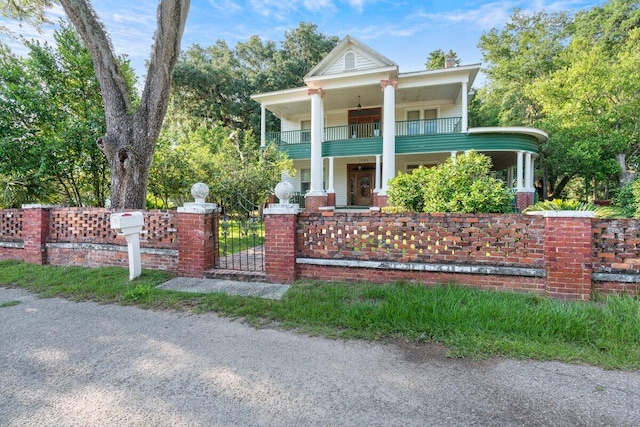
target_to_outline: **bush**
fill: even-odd
[[[625,185],[621,187],[614,201],[615,206],[619,208],[623,216],[628,217],[636,217],[640,216],[640,180],[636,180],[631,183]]]
[[[487,213],[491,212],[502,213],[512,212],[512,194],[503,182],[490,176],[491,162],[490,157],[474,152],[470,152],[464,155],[457,156],[455,162],[450,158],[444,163],[432,168],[418,168],[411,174],[401,174],[389,183],[389,198],[390,204],[400,206],[413,211],[440,212]]]
[[[390,182],[388,191],[389,201],[389,205],[400,207],[405,211],[422,212],[424,205],[424,197],[421,185],[421,180],[428,179],[426,175],[429,173],[429,169],[422,167],[414,170],[409,174],[405,174],[401,173]]]

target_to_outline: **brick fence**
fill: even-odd
[[[358,213],[324,212],[287,215],[266,215],[265,225],[266,235],[265,259],[278,261],[266,264],[267,280],[292,282],[297,279],[385,282],[400,280],[429,284],[454,282],[486,289],[532,292],[557,298],[586,300],[591,298],[592,291],[603,293],[619,292],[637,294],[640,280],[640,220],[605,220],[556,216],[440,214],[407,214],[401,215],[366,212]]]
[[[266,213],[265,218],[265,273],[268,281],[290,283],[299,279],[384,282],[400,280],[428,284],[455,282],[484,289],[530,292],[557,298],[587,300],[594,293],[626,293],[637,295],[640,285],[640,219],[601,219],[554,216],[441,214],[385,214],[378,212],[361,212],[355,213],[326,211],[321,213]],[[88,266],[128,266],[126,239],[110,229],[110,209],[62,208],[35,205],[20,209],[0,210],[0,260],[16,259],[38,264]],[[217,263],[218,212],[193,210],[145,211],[143,232],[140,239],[142,268],[163,269],[183,276],[200,277]]]
[[[0,260],[13,259],[38,264],[93,267],[102,266],[128,266],[127,240],[110,228],[110,210],[99,208],[63,208],[34,205],[19,209],[0,210]],[[167,270],[186,276],[203,277],[204,271],[215,266],[217,255],[217,213],[199,214],[170,211],[151,210],[143,212],[144,225],[140,238],[142,268]]]

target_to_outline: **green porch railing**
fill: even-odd
[[[461,132],[461,117],[453,117],[434,119],[406,121],[397,121],[395,124],[395,136],[404,136],[457,133]],[[334,141],[365,138],[377,138],[382,137],[384,124],[379,122],[374,123],[355,124],[327,127],[324,129],[325,135],[324,141]],[[295,131],[271,132],[266,134],[267,141],[275,142],[281,145],[310,143],[311,139],[311,130],[297,130]]]

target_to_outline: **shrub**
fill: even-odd
[[[411,174],[401,174],[389,183],[390,204],[400,206],[413,211],[438,212],[486,213],[491,212],[504,213],[512,211],[512,194],[503,182],[490,176],[491,162],[490,157],[474,152],[470,152],[464,155],[457,156],[455,162],[450,158],[444,163],[432,168],[418,168]]]
[[[620,188],[616,197],[614,200],[614,204],[619,208],[623,216],[628,217],[640,217],[640,180],[636,180],[628,184],[627,184]]]
[[[389,198],[389,204],[395,206],[414,212],[419,212],[423,210],[424,204],[424,197],[421,185],[422,181],[427,180],[430,169],[421,166],[408,174],[399,173],[389,184],[388,194]]]

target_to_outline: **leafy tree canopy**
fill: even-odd
[[[304,75],[338,44],[338,38],[334,36],[327,36],[319,32],[316,25],[302,22],[297,29],[285,32],[284,39],[278,48],[273,41],[264,41],[258,36],[253,36],[246,42],[237,44],[233,49],[220,39],[212,46],[205,48],[194,44],[182,54],[175,70],[172,97],[174,104],[172,111],[181,113],[193,119],[196,127],[203,121],[243,131],[251,130],[258,136],[260,132],[260,106],[249,98],[251,94],[302,86]],[[275,127],[275,118],[270,116],[269,127]]]
[[[108,185],[108,167],[105,159],[95,143],[96,139],[105,133],[105,119],[99,87],[89,53],[80,41],[76,33],[69,25],[62,23],[55,33],[55,47],[35,42],[25,42],[29,52],[26,58],[17,57],[7,48],[0,49],[0,149],[4,161],[0,163],[0,173],[3,177],[4,190],[4,205],[18,205],[28,202],[64,203],[75,206],[92,205],[104,206]],[[121,66],[132,80],[133,75],[125,59],[120,59]]]
[[[429,53],[425,65],[428,70],[432,70],[445,68],[447,58],[453,58],[455,66],[459,65],[461,60],[460,60],[455,52],[451,50],[446,54],[442,49],[438,49]]]

